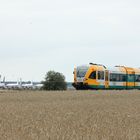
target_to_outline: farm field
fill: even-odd
[[[32,91],[0,91],[0,140],[139,140],[140,138],[140,91],[136,90],[126,91],[112,91],[62,91],[58,92]]]

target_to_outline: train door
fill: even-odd
[[[109,71],[107,70],[105,70],[105,88],[109,88]]]
[[[131,72],[133,73],[127,75],[127,89],[134,89],[135,87],[135,72]]]

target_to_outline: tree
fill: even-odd
[[[43,81],[43,89],[46,90],[66,90],[67,89],[67,85],[65,81],[65,76],[61,73],[53,71],[49,71],[49,73],[48,71],[45,77],[45,81]]]

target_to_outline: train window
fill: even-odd
[[[121,73],[119,76],[119,81],[123,81],[123,75]]]
[[[110,81],[123,82],[127,81],[126,80],[126,75],[124,74],[110,74]]]
[[[100,80],[104,80],[104,71],[98,71],[98,79]]]
[[[140,75],[136,75],[136,82],[140,82]]]
[[[77,77],[85,77],[87,70],[88,69],[78,69],[77,72]]]
[[[135,80],[135,75],[133,74],[129,74],[128,77],[128,82],[134,82]]]
[[[96,71],[95,71],[91,73],[89,77],[91,79],[96,79]]]
[[[127,78],[126,80],[126,74],[123,74],[123,82],[126,82]]]
[[[110,74],[110,81],[116,81],[116,74]]]
[[[120,74],[119,77],[120,77],[119,81],[121,82],[125,82],[126,80],[126,74]]]

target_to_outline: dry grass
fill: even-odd
[[[18,91],[0,91],[0,140],[139,140],[140,138],[140,91],[81,91],[51,92],[40,92]]]

